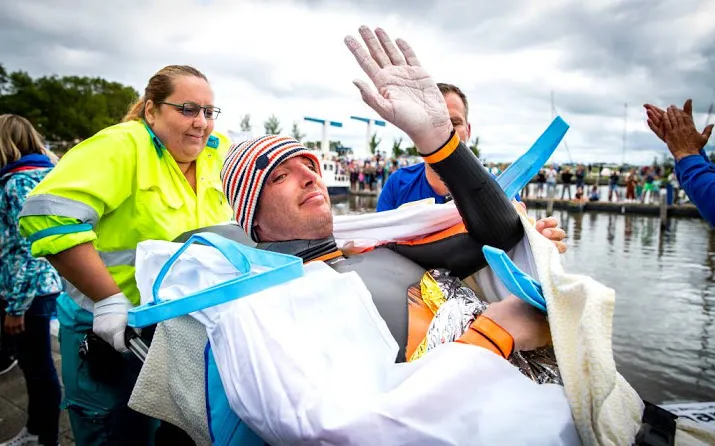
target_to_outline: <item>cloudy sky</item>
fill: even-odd
[[[555,153],[553,161],[622,161],[623,136],[626,129],[625,161],[644,164],[666,152],[663,144],[648,132],[641,104],[649,102],[664,106],[693,97],[699,127],[706,122],[708,108],[715,100],[715,0],[557,0],[545,1],[509,0],[490,1],[466,0],[279,0],[0,0],[0,61],[9,71],[24,70],[35,76],[54,74],[98,76],[130,85],[141,92],[150,76],[166,64],[192,64],[204,72],[212,83],[221,112],[216,129],[238,131],[242,114],[251,113],[254,135],[262,134],[265,118],[275,113],[286,133],[296,121],[309,140],[320,140],[320,126],[303,121],[304,115],[343,122],[343,128],[331,130],[330,137],[356,149],[364,149],[365,125],[348,117],[352,116],[377,117],[362,101],[351,80],[364,76],[342,41],[346,34],[356,35],[359,24],[384,27],[393,38],[402,37],[412,45],[425,68],[439,81],[458,84],[469,97],[473,137],[479,135],[481,151],[489,161],[511,161],[528,148],[552,120],[552,91],[554,108],[571,126],[565,142]],[[402,132],[389,125],[378,130],[383,142],[380,148],[387,151]]]

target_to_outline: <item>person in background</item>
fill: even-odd
[[[570,185],[571,187],[571,182],[574,175],[571,173],[569,168],[565,168],[561,175],[563,186],[561,197],[562,201],[566,192],[568,192],[569,201],[572,199]]]
[[[544,198],[544,186],[546,182],[546,176],[545,169],[541,168],[543,169],[540,169],[536,177],[537,188],[536,191],[536,198]]]
[[[675,160],[675,173],[680,186],[698,209],[702,216],[711,226],[715,228],[715,163],[711,162],[704,150],[713,130],[713,124],[707,125],[701,133],[696,129],[692,115],[692,99],[687,99],[682,110],[672,105],[665,111],[650,104],[645,105],[648,119],[647,123],[653,133],[666,143],[668,148]]]
[[[547,193],[547,197],[555,197],[558,173],[553,165],[545,169],[547,189],[546,188]]]
[[[54,165],[48,156],[41,137],[29,121],[23,117],[10,114],[0,115],[0,260],[0,288],[6,306],[3,324],[4,337],[13,336],[17,349],[17,358],[24,377],[28,397],[26,426],[5,445],[58,445],[61,390],[52,355],[50,327],[50,320],[55,310],[57,297],[62,290],[61,280],[57,272],[46,259],[33,258],[29,241],[22,237],[18,225],[18,217],[28,195],[52,169]]]
[[[645,176],[641,198],[641,203],[646,203],[651,204],[653,200],[653,196],[656,191],[654,184],[655,179],[654,170],[649,167],[647,171]]]
[[[395,209],[406,203],[431,198],[437,203],[445,203],[449,195],[449,191],[444,183],[429,165],[425,163],[419,163],[411,166],[400,168],[389,177],[378,199],[377,212]],[[452,123],[461,140],[468,143],[471,133],[471,126],[467,120],[468,112],[468,104],[466,96],[457,86],[444,83],[437,83],[438,87],[446,102]]]
[[[137,243],[146,240],[173,240],[182,233],[230,220],[231,210],[225,200],[219,175],[229,140],[213,133],[214,123],[221,110],[214,105],[214,94],[205,74],[190,66],[171,65],[162,69],[150,78],[143,95],[132,107],[121,123],[105,129],[71,149],[57,166],[30,194],[19,216],[20,231],[32,242],[32,254],[37,257],[45,256],[65,279],[67,288],[57,301],[65,398],[76,445],[153,445],[155,433],[158,441],[166,431],[157,429],[157,421],[131,410],[127,404],[142,363],[125,346],[128,310],[139,303],[140,298],[134,275]],[[80,347],[88,346],[87,353],[80,356]]]
[[[580,202],[587,201],[585,200],[584,199],[584,192],[583,187],[580,187],[580,186],[576,188],[575,196],[574,197],[576,201]]]
[[[609,178],[609,190],[608,201],[619,201],[619,185],[620,175],[618,171],[614,170],[611,174]]]
[[[671,171],[667,178],[668,185],[667,186],[669,200],[668,204],[677,204],[679,200],[678,195],[679,197],[679,189],[680,189],[677,177],[674,171]]]
[[[18,362],[15,353],[14,338],[2,332],[2,328],[4,324],[6,313],[5,309],[7,304],[0,293],[0,376],[8,373],[16,367]]]
[[[638,181],[638,177],[635,169],[631,169],[627,175],[625,180],[626,186],[626,201],[632,202],[636,200],[636,188]]]
[[[378,199],[377,212],[395,209],[406,203],[432,198],[437,203],[444,203],[449,195],[449,191],[446,185],[427,163],[421,163],[399,169],[389,176]],[[465,94],[455,85],[443,83],[437,83],[439,90],[442,94],[446,103],[452,125],[461,141],[468,143],[471,136],[471,126],[468,120],[468,102]],[[565,236],[564,231],[558,228],[558,222],[553,216],[537,221],[536,228],[543,235],[555,242],[560,242]],[[566,244],[558,243],[559,249],[566,250]]]
[[[589,197],[589,201],[598,201],[600,200],[600,196],[598,187],[599,186],[596,185],[592,186],[591,191]]]
[[[577,190],[579,187],[583,190],[585,186],[585,169],[583,165],[578,165],[575,175],[576,179],[575,185]]]

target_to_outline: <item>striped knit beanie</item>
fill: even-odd
[[[235,220],[250,237],[255,240],[252,228],[261,192],[267,179],[274,168],[290,158],[297,156],[304,156],[310,159],[313,163],[318,175],[322,175],[318,158],[298,141],[292,138],[275,135],[267,135],[230,146],[220,174],[224,192],[230,205],[234,211]]]

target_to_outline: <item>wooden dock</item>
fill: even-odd
[[[572,200],[567,200],[553,199],[553,209],[560,209],[581,212],[592,211],[625,214],[648,215],[658,216],[660,213],[660,204],[643,204],[636,202],[611,202],[605,201],[583,202]],[[673,216],[697,218],[701,218],[697,209],[691,204],[673,205],[667,206],[668,216]],[[548,200],[544,198],[536,199],[527,197],[522,199],[528,208],[544,209],[548,208]]]

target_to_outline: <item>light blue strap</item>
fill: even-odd
[[[497,182],[510,200],[514,199],[517,193],[526,186],[529,182],[539,171],[551,156],[558,146],[568,130],[569,126],[561,117],[557,116],[550,125],[526,153],[509,166],[497,179]]]
[[[519,269],[503,250],[485,245],[483,248],[483,252],[488,263],[494,273],[507,289],[511,293],[544,312],[546,312],[546,303],[540,283]]]
[[[162,282],[172,266],[184,251],[194,242],[198,242],[215,248],[242,274],[246,274],[250,272],[251,268],[251,264],[246,255],[242,252],[239,244],[216,234],[207,232],[200,232],[202,233],[193,234],[171,258],[164,264],[155,281],[152,288],[152,295],[154,303],[160,303],[159,292]]]
[[[34,233],[26,238],[32,243],[44,238],[55,235],[69,234],[90,231],[93,229],[92,225],[88,223],[84,223],[80,224],[74,224],[57,226],[44,229]]]

